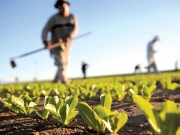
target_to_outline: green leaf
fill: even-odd
[[[111,125],[109,121],[110,120],[106,121],[102,119],[101,120],[107,128],[111,133],[113,132],[112,129]]]
[[[69,112],[69,108],[70,109],[68,104],[64,105],[63,105],[60,110],[60,114],[62,119],[62,124],[64,125],[68,125],[68,121],[67,120]]]
[[[161,125],[162,129],[162,134],[166,134],[164,133],[171,134],[175,134],[175,133],[178,129],[180,126],[180,113],[178,113],[177,105],[172,101],[168,100],[165,102],[164,102],[161,108],[161,110],[159,114],[163,122],[162,127]]]
[[[91,108],[88,104],[84,102],[81,102],[77,104],[77,107],[79,112],[85,123],[92,127],[94,130],[99,131],[99,129],[97,125],[97,121],[98,123],[97,119],[99,119],[94,117],[96,117],[93,112]]]
[[[162,112],[169,113],[175,113],[177,110],[177,106],[175,102],[168,100],[162,104],[161,109],[161,114]]]
[[[117,116],[117,118],[115,118],[115,121],[113,125],[112,126],[113,134],[116,135],[117,132],[124,126],[128,119],[128,117],[126,113],[119,113]]]
[[[66,116],[67,114],[66,119],[66,120],[67,125],[70,121],[71,120],[78,114],[78,111],[75,111],[75,108],[78,102],[78,97],[72,97],[68,96],[65,101],[66,105],[66,110],[67,108],[66,114],[67,112]]]
[[[131,90],[130,92],[132,93],[132,97],[135,104],[136,103],[138,106],[143,112],[151,125],[156,132],[156,133],[160,133],[161,131],[160,127],[161,123],[161,121],[158,113],[154,108],[149,102],[150,101],[148,101],[137,95],[135,95]]]
[[[176,135],[180,135],[180,126],[179,126],[175,134]]]
[[[75,108],[78,102],[78,97],[72,97],[68,96],[65,101],[65,103],[69,105],[70,109],[69,111],[71,112],[74,111]]]
[[[103,106],[110,112],[112,101],[112,99],[110,95],[101,94],[100,99],[100,104]]]
[[[97,106],[93,109],[94,113],[95,111],[97,115],[102,119],[106,121],[108,121],[109,115],[109,114],[108,110],[104,107],[100,105]]]
[[[22,99],[18,97],[14,97],[16,96],[12,95],[11,100],[11,102],[14,102],[19,105],[23,107],[24,107],[24,103],[23,99]]]
[[[104,107],[100,105],[99,105],[97,106],[93,109],[93,110],[96,115],[97,113],[97,117],[99,117],[98,122],[100,123],[98,124],[97,122],[98,128],[99,126],[100,131],[104,132],[105,131],[105,127],[107,127],[110,131],[111,129],[111,128],[109,124],[109,111]]]
[[[138,94],[138,87],[133,85],[132,88],[134,90],[135,94]]]
[[[29,115],[28,114],[25,108],[23,99],[19,98],[20,97],[15,97],[13,94],[11,98],[11,103],[12,103],[14,110],[16,108],[18,111],[25,115]]]
[[[60,114],[56,112],[56,109],[54,105],[52,104],[48,104],[45,106],[45,110],[46,109],[54,115],[54,116],[59,117],[60,117]]]
[[[11,98],[11,94],[7,93],[6,92],[4,96],[6,100],[9,100]]]
[[[36,103],[32,102],[31,101],[28,107],[31,108],[38,109],[38,107]]]
[[[49,111],[45,109],[41,109],[43,110],[38,110],[37,109],[36,114],[44,120],[47,120],[49,116]]]
[[[20,96],[19,98],[23,99],[24,103],[24,107],[27,108],[28,108],[29,104],[32,100],[28,95],[29,94],[25,95],[21,96],[23,97]]]
[[[40,97],[34,97],[32,100],[32,102],[36,103],[37,105],[40,99]]]
[[[149,87],[145,85],[144,84],[141,90],[141,93],[145,99],[149,100],[151,97],[153,93],[157,86],[155,85],[150,85]]]
[[[68,104],[64,105],[63,105],[60,110],[60,114],[62,119],[62,124],[64,125],[68,125],[71,119],[72,120],[78,113],[78,111],[70,110],[70,108]]]
[[[64,103],[63,99],[59,98],[57,97],[59,96],[50,97],[46,96],[45,99],[45,105],[44,106],[48,105],[46,104],[51,104],[55,106],[56,110],[57,113],[58,111],[58,114],[61,107],[62,107]]]
[[[118,113],[118,111],[114,111],[110,113],[109,118],[111,118],[117,115]]]

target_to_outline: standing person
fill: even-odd
[[[179,70],[178,69],[178,59],[175,63],[175,71]]]
[[[86,72],[88,65],[87,63],[83,62],[82,61],[82,66],[83,78],[86,78]]]
[[[153,72],[157,74],[158,74],[158,72],[156,64],[154,59],[154,55],[157,51],[154,50],[154,43],[159,40],[158,36],[155,36],[153,40],[148,43],[147,48],[147,53],[148,67],[147,66],[148,70],[148,74],[149,73],[151,72],[151,68],[153,68]]]
[[[134,70],[135,74],[140,74],[141,72],[141,68],[139,64],[135,66]]]
[[[71,14],[69,11],[69,9],[70,3],[65,0],[57,0],[57,1],[55,4],[55,8],[57,8],[58,12],[49,19],[42,32],[42,39],[46,49],[49,49],[51,54],[53,57],[55,61],[55,64],[58,68],[54,79],[53,82],[63,83],[66,84],[70,83],[70,80],[67,78],[66,73],[68,67],[69,59],[69,55],[71,47],[71,40],[77,35],[78,27],[78,23],[75,15]],[[59,42],[60,41],[61,45],[62,46],[51,49],[51,44],[54,44]],[[48,37],[48,33],[51,32],[51,38],[49,41]]]

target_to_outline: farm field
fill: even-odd
[[[167,135],[180,135],[180,117],[180,72],[174,72],[170,73],[163,73],[159,75],[145,75],[123,76],[116,76],[100,78],[80,79],[76,79],[68,86],[56,84],[49,82],[14,84],[0,85],[0,95],[1,99],[0,106],[0,134],[7,135],[5,134],[28,135],[53,135],[57,134],[66,135],[83,135],[110,134],[112,131],[112,134],[131,135],[150,134],[162,134],[167,133]],[[176,104],[179,107],[175,113],[169,117],[175,119],[177,128],[165,128],[161,125],[157,125],[161,132],[154,127],[148,118],[153,115],[148,113],[145,109],[160,112],[164,109],[160,107],[164,104],[164,108],[171,108],[163,110],[170,110],[174,112],[172,102]],[[49,106],[50,102],[54,96],[59,97],[55,100],[61,101],[60,99],[68,101],[71,107],[73,103],[77,102],[74,113],[79,112],[67,123],[58,121],[54,117],[58,117]],[[102,120],[107,122],[102,122],[105,128],[99,132],[91,126],[88,123],[83,114],[90,114],[86,103],[92,108],[96,108],[95,111]],[[111,123],[112,116],[108,116],[108,120],[104,118],[102,112],[98,113],[98,107],[109,111],[112,115],[115,110],[119,114],[123,113],[123,117],[121,117],[120,121],[124,120],[125,121],[122,125],[117,132],[113,132],[118,128],[114,128],[119,119],[117,119],[117,115],[114,115],[115,122]],[[26,106],[26,101],[31,101],[33,101],[33,105],[28,105],[29,108],[22,106]],[[39,111],[44,109],[47,111],[45,116]],[[66,115],[68,111],[66,102],[64,102],[66,109],[65,108]],[[73,99],[67,98],[69,96],[77,97],[77,101],[74,97]],[[36,107],[35,97],[39,97]],[[169,121],[168,120],[168,125],[173,123],[173,121]],[[94,117],[88,116],[91,121]],[[127,114],[127,120],[125,120],[125,114]],[[109,121],[111,128],[107,126]],[[27,97],[25,101],[23,97]],[[29,111],[31,107],[33,111]],[[22,98],[24,103],[22,105]],[[54,104],[55,107],[58,104]],[[168,114],[168,111],[165,113]],[[63,114],[59,113],[63,116]]]

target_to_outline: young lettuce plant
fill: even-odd
[[[41,94],[44,96],[49,96],[52,90],[51,88],[46,88],[48,89],[43,89],[41,90]]]
[[[85,86],[79,86],[80,94],[80,98],[83,99],[87,100],[90,99],[90,90],[87,86],[83,85]]]
[[[35,97],[33,98],[29,97],[28,93],[24,93],[22,94],[18,97],[14,96],[15,95],[6,94],[4,99],[1,101],[3,101],[5,106],[6,106],[11,110],[17,113],[18,113],[28,116],[33,116],[32,113],[33,112],[34,112],[37,107],[37,104],[40,98],[39,97]]]
[[[140,109],[142,110],[152,127],[156,133],[156,134],[161,135],[180,135],[180,105],[178,108],[176,105],[173,101],[168,100],[165,102],[163,104],[160,111],[155,110],[155,109],[148,101],[141,97],[135,94],[131,88],[130,93],[131,97],[132,95],[133,102],[137,104]]]
[[[80,91],[78,87],[76,86],[71,86],[73,85],[69,86],[68,90],[69,90],[71,95],[74,96],[79,97],[80,93]]]
[[[43,119],[43,120],[47,120],[49,117],[50,112],[49,111],[45,109],[45,106],[50,103],[50,104],[54,104],[55,102],[55,98],[51,97],[45,96],[44,104],[44,108],[42,109],[36,108],[36,110],[35,110],[37,115]],[[57,96],[56,95],[56,97],[57,97]],[[63,101],[62,100],[62,102],[63,102]]]
[[[53,115],[54,119],[61,123],[62,125],[67,126],[72,119],[75,118],[75,117],[78,113],[78,111],[75,111],[75,108],[78,102],[78,98],[76,97],[68,96],[65,100],[65,104],[63,99],[59,98],[56,96],[52,97],[54,98],[50,98],[46,101],[48,102],[50,102],[45,105],[45,109],[47,110]]]
[[[139,92],[138,85],[134,85],[133,83],[129,82],[127,82],[126,85],[127,89],[133,89],[136,94],[140,93]]]
[[[173,83],[171,78],[169,77],[170,78],[165,78],[160,81],[161,84],[163,89],[167,89],[170,93],[175,90],[179,87],[179,84],[177,83]]]
[[[173,83],[171,77],[166,77],[168,78],[163,78],[160,82],[162,86],[162,88],[167,90],[168,92],[168,99],[171,100],[172,99],[171,96],[174,91],[179,87],[179,84],[177,83]]]
[[[7,93],[5,93],[4,96],[4,98],[1,98],[0,96],[0,103],[1,101],[4,105],[6,107],[10,110],[18,114],[20,112],[14,108],[13,109],[13,105],[11,103],[11,94]],[[5,109],[6,108],[1,108],[2,113]]]
[[[105,129],[107,128],[111,134],[116,135],[118,131],[126,123],[128,118],[127,114],[123,113],[119,113],[119,115],[117,111],[112,112],[110,111],[111,107],[112,99],[110,95],[106,95],[102,94],[100,98],[100,105],[97,106],[92,109],[86,102],[82,102],[78,103],[77,107],[81,116],[86,124],[90,126],[96,131],[99,133],[105,133]]]
[[[154,91],[155,91],[157,86],[153,84],[149,86],[145,85],[143,85],[141,90],[140,90],[142,95],[145,99],[150,100],[151,96],[152,96]]]
[[[79,86],[80,94],[80,98],[83,99],[87,100],[92,98],[92,97],[96,95],[96,94],[99,90],[99,89],[95,84],[91,85],[90,86],[86,84],[87,85]]]
[[[150,80],[144,79],[145,80],[138,81],[136,85],[140,91],[143,87],[144,85],[145,87],[145,85],[149,87],[153,85],[156,85],[156,80],[148,79]]]
[[[23,93],[25,94],[21,94],[19,97],[13,96],[15,95],[12,95],[11,100],[11,102],[15,109],[16,107],[17,111],[18,109],[20,113],[25,115],[27,116],[31,116],[29,117],[33,116],[32,112],[34,112],[36,110],[38,102],[39,102],[40,97],[32,97],[34,98],[29,97],[28,93]]]
[[[96,84],[92,84],[90,87],[90,93],[89,94],[90,98],[95,97],[97,93],[99,90],[99,89]]]
[[[41,91],[39,90],[39,86],[36,84],[27,84],[29,85],[25,85],[23,89],[23,90],[29,94],[31,96],[35,96],[39,97],[41,95]]]
[[[117,85],[113,88],[110,90],[111,95],[113,99],[114,100],[118,101],[122,101],[125,95],[127,94],[125,84],[119,84]]]
[[[63,99],[64,99],[68,96],[70,92],[68,90],[66,85],[62,85],[54,84],[53,87],[53,91],[55,95]]]

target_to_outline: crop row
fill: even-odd
[[[86,100],[91,99],[96,96],[102,94],[108,94],[112,96],[113,101],[122,101],[126,94],[127,94],[127,90],[132,89],[134,90],[136,94],[140,94],[145,98],[149,100],[154,92],[159,86],[170,93],[180,87],[180,84],[173,82],[171,78],[169,77],[165,77],[167,78],[163,78],[160,80],[155,80],[149,79],[136,81],[135,83],[133,82],[128,81],[124,82],[119,82],[121,81],[117,80],[113,82],[109,81],[108,83],[104,82],[98,83],[94,83],[94,84],[89,81],[89,83],[83,84],[75,83],[68,85],[62,85],[51,83],[44,83],[28,84],[6,85],[0,86],[0,92],[1,94],[8,93],[16,95],[20,95],[21,93],[26,92],[31,96],[57,96],[64,99],[69,95],[75,96],[81,99]]]
[[[155,110],[155,108],[151,105],[149,101],[154,92],[157,88],[161,88],[169,92],[169,95],[175,90],[180,88],[180,84],[173,81],[176,80],[180,80],[180,74],[163,74],[158,76],[154,75],[148,75],[120,77],[102,78],[94,78],[82,80],[82,79],[73,80],[73,82],[69,85],[61,85],[54,83],[47,82],[39,83],[0,85],[0,95],[1,93],[0,101],[7,107],[12,111],[18,114],[22,114],[29,117],[33,117],[38,116],[44,120],[48,120],[51,115],[55,121],[63,126],[66,126],[79,114],[87,125],[92,127],[98,133],[117,134],[120,129],[125,125],[128,120],[128,117],[126,113],[120,113],[117,111],[112,111],[111,108],[112,101],[122,101],[124,98],[126,96],[134,102],[144,113],[156,134],[165,135],[165,134],[172,135],[180,135],[180,107],[176,106],[175,102],[167,100],[163,104],[160,111]],[[91,99],[96,96],[100,97],[100,104],[92,108],[85,100]],[[40,109],[38,106],[39,100],[44,96],[44,107]],[[3,108],[0,110],[3,111]]]
[[[100,99],[100,104],[93,108],[85,102],[78,102],[78,97],[74,96],[67,96],[64,100],[56,96],[50,97],[46,95],[44,102],[44,108],[39,109],[38,104],[40,97],[35,97],[33,98],[29,97],[28,93],[24,93],[17,97],[8,93],[6,93],[4,98],[0,98],[1,102],[12,111],[18,114],[22,114],[26,116],[33,117],[38,116],[44,120],[48,120],[49,116],[51,115],[55,122],[59,123],[63,126],[67,126],[76,116],[79,113],[83,120],[87,125],[92,127],[97,133],[106,133],[116,135],[119,130],[127,123],[128,117],[126,113],[120,113],[117,111],[111,111],[112,97],[107,94],[101,94]],[[144,113],[156,134],[163,135],[167,134],[170,135],[180,135],[180,105],[178,108],[175,103],[175,102],[168,100],[164,102],[162,106],[160,111],[155,110],[148,100],[136,94],[132,88],[127,93],[132,100]]]

